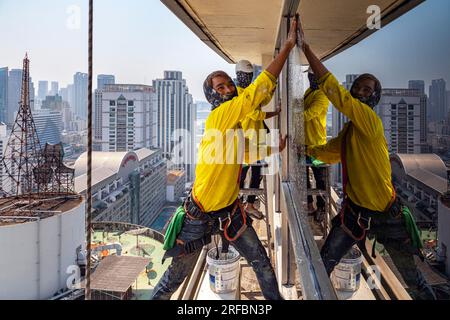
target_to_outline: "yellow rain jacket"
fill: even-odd
[[[245,138],[252,140],[253,139],[257,139],[258,143],[265,143],[265,137],[259,137],[260,130],[265,130],[264,123],[263,121],[266,119],[266,112],[262,111],[261,107],[267,105],[271,100],[273,96],[274,90],[273,90],[268,97],[266,97],[263,101],[254,111],[249,114],[241,121],[241,125],[243,130],[245,134]],[[237,87],[238,95],[241,95],[244,90],[245,89],[241,87]],[[252,135],[256,132],[257,137],[256,138]]]
[[[393,186],[391,182],[391,168],[388,151],[387,143],[384,136],[384,130],[381,119],[377,115],[369,106],[352,97],[349,91],[342,87],[331,73],[328,73],[319,80],[320,87],[334,106],[351,120],[351,126],[348,122],[337,137],[331,140],[325,145],[308,147],[307,152],[310,155],[328,163],[338,163],[341,159],[341,150],[344,136],[347,129],[346,142],[346,157],[348,176],[347,192],[348,196],[355,204],[374,211],[385,211],[390,204],[393,194]]]
[[[312,90],[310,87],[305,93],[305,108],[303,113],[304,117],[305,145],[309,146],[312,145],[322,145],[326,144],[326,135],[327,137],[326,127],[327,113],[329,105],[329,101],[324,93],[320,90]]]
[[[242,161],[239,157],[237,143],[227,143],[228,137],[233,135],[227,134],[227,130],[236,130],[240,126],[239,124],[244,118],[258,107],[274,90],[276,86],[276,78],[265,69],[250,86],[243,90],[241,94],[231,100],[224,103],[210,113],[205,125],[205,133],[199,147],[199,151],[198,162],[196,168],[196,178],[193,187],[193,192],[194,198],[203,211],[207,212],[219,210],[230,205],[237,199],[239,192],[239,182],[241,165]],[[231,140],[237,140],[231,137]]]

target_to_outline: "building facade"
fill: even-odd
[[[450,276],[450,228],[449,230],[450,222],[450,186],[448,186],[448,190],[446,194],[442,197],[440,199],[438,206],[438,252],[437,256],[438,260],[445,264],[445,269],[447,276]],[[450,180],[450,176],[448,179]]]
[[[18,111],[21,97],[22,77],[22,69],[11,69],[9,73],[8,84],[8,107],[6,113],[6,124],[12,124],[15,120],[15,115]]]
[[[430,120],[434,121],[438,121],[442,119],[446,118],[448,112],[447,105],[447,100],[446,83],[444,79],[435,79],[437,80],[432,80],[432,84],[429,88],[429,106],[428,113]]]
[[[48,94],[48,81],[39,81],[38,84],[38,99],[39,101],[43,101],[46,97]]]
[[[6,122],[6,116],[8,105],[8,68],[6,67],[4,68],[0,68],[0,122]]]
[[[166,178],[167,166],[160,150],[156,149],[152,150],[144,148],[135,151],[121,152],[93,152],[92,184],[93,204],[94,211],[93,221],[107,221],[124,222],[147,226],[158,216],[164,206],[166,198]],[[84,195],[86,191],[86,168],[87,154],[83,153],[75,163],[75,190]]]
[[[81,119],[86,120],[87,118],[88,91],[88,74],[79,72],[74,75],[73,92],[73,105],[71,102],[71,107],[72,107],[76,116]]]
[[[101,74],[97,76],[97,90],[102,90],[106,85],[115,84],[115,76],[113,75],[107,75]]]
[[[6,110],[5,119],[5,123],[10,125],[13,124],[20,105],[21,98],[22,80],[22,76],[23,74],[22,69],[12,69],[9,71],[8,82],[8,95],[7,100],[8,106]],[[33,111],[34,107],[35,91],[33,82],[30,76],[29,91],[30,103],[30,107]]]
[[[63,116],[62,112],[43,109],[44,110],[35,110],[33,113],[33,117],[36,129],[40,144],[43,147],[47,143],[52,144],[56,144],[61,142],[61,135],[63,128]]]
[[[424,95],[425,95],[425,82],[422,80],[410,80],[408,83],[408,88],[410,89],[414,89],[419,90],[419,94]]]
[[[59,92],[59,83],[56,81],[52,81],[51,84],[51,91],[50,89],[49,95],[52,95],[53,96],[58,94]]]
[[[102,92],[96,91],[97,98],[101,100],[101,117],[95,116],[95,129],[96,144],[101,146],[101,151],[107,152],[136,150],[142,148],[153,148],[156,144],[156,116],[155,118],[156,96],[152,86],[138,85],[115,84],[117,85],[106,85]],[[100,111],[100,103],[96,104],[97,111]],[[97,129],[100,127],[101,131]]]
[[[396,188],[397,193],[403,195],[409,202],[423,202],[425,206],[432,208],[436,212],[440,197],[446,192],[447,186],[447,168],[441,158],[435,154],[392,154],[390,158],[393,182]]]
[[[423,143],[424,123],[422,120],[423,95],[420,95],[418,90],[414,89],[383,89],[381,100],[375,110],[382,120],[389,151],[391,153],[399,153],[418,154],[422,152]]]
[[[195,107],[192,97],[186,84],[186,80],[182,79],[182,72],[178,71],[164,71],[164,78],[154,80],[153,84],[157,97],[157,121],[158,125],[157,136],[157,141],[158,147],[162,149],[164,156],[174,162],[173,168],[180,168],[186,171],[188,180],[193,181],[195,172],[195,116]],[[181,154],[176,151],[181,150]]]
[[[184,170],[171,170],[167,172],[167,186],[166,201],[173,203],[180,203],[182,198],[185,197],[186,177]]]

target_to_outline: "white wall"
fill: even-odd
[[[19,224],[0,226],[0,246],[1,250],[0,269],[0,299],[48,299],[61,289],[66,288],[66,280],[68,276],[66,272],[68,266],[76,264],[76,248],[84,243],[85,235],[84,200],[80,205],[65,213],[41,220]]]

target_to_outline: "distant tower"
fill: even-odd
[[[41,150],[39,142],[31,112],[29,90],[29,60],[26,54],[23,63],[22,83],[20,107],[13,125],[12,131],[1,162],[3,169],[3,177],[2,195],[25,195],[36,191],[36,187],[33,175],[34,168],[38,167]]]
[[[22,85],[20,107],[15,121],[1,162],[2,172],[3,173],[0,194],[2,196],[18,196],[22,195],[31,197],[34,194],[73,194],[73,184],[74,170],[65,166],[62,161],[64,155],[62,144],[52,145],[46,144],[43,151],[41,148],[35,126],[30,107],[29,84],[29,60],[26,54],[23,65]]]

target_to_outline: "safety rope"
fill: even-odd
[[[87,238],[86,243],[87,256],[86,273],[85,300],[91,300],[91,243],[92,221],[92,179],[92,79],[93,45],[93,0],[89,0],[89,19],[88,42],[88,115],[88,135],[87,158],[87,179],[86,202],[86,234]]]

